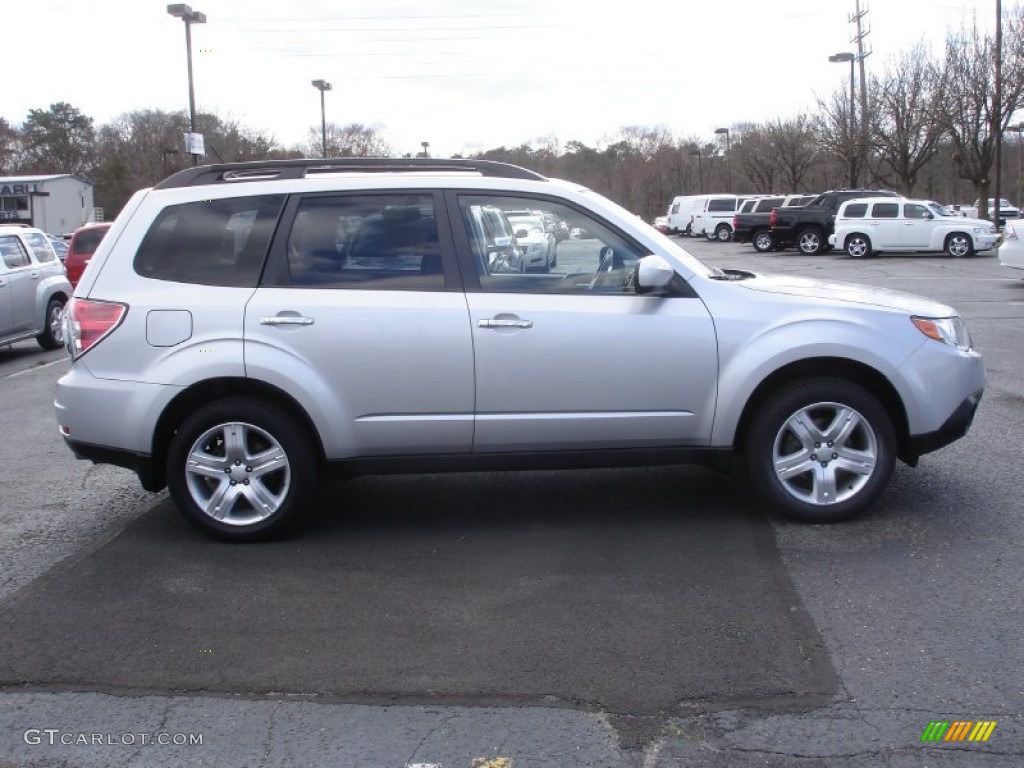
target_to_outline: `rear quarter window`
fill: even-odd
[[[735,199],[721,198],[708,200],[707,212],[731,212],[735,210],[736,203]]]
[[[855,203],[847,205],[842,218],[862,218],[865,216],[867,209],[867,203]]]
[[[872,206],[872,218],[899,218],[899,203],[877,203]]]
[[[168,206],[156,218],[135,256],[134,267],[137,274],[153,279],[195,284],[231,287],[256,287],[285,198],[281,195],[218,199]]]

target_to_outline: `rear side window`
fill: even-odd
[[[0,257],[7,268],[12,269],[22,267],[29,264],[29,258],[27,252],[17,236],[5,236],[0,238]]]
[[[899,214],[899,204],[895,203],[875,203],[872,208],[872,218],[898,218]]]
[[[75,234],[71,248],[73,254],[85,256],[91,256],[95,251],[107,232],[107,228],[96,228],[81,231]]]
[[[220,199],[168,206],[157,217],[143,241],[134,259],[134,269],[141,276],[159,280],[227,287],[256,287],[271,239],[285,199],[284,195],[270,195]]]
[[[50,262],[55,260],[56,256],[46,237],[38,233],[30,232],[25,234],[25,238],[31,248],[37,262],[42,263]]]
[[[847,205],[844,216],[846,218],[863,218],[867,211],[867,203],[855,203]]]
[[[725,198],[714,198],[708,201],[707,212],[733,212],[735,209],[736,203],[735,199]]]
[[[765,198],[757,201],[756,205],[755,212],[769,212],[776,207],[780,207],[783,205],[785,198],[779,197],[775,197],[773,198]]]
[[[347,289],[441,291],[446,289],[433,194],[391,195],[354,195],[306,198],[298,207],[287,242],[287,257],[282,270],[269,281],[273,284],[300,287]]]

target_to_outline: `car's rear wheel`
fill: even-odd
[[[715,232],[715,237],[719,243],[730,242],[732,235],[732,229],[727,225],[723,224],[718,226]]]
[[[753,246],[756,251],[764,253],[765,252],[769,252],[775,248],[774,239],[769,231],[762,230],[756,233],[753,238]]]
[[[48,303],[45,315],[45,321],[43,332],[36,337],[38,343],[42,348],[51,350],[60,348],[64,344],[63,319],[65,301],[54,297]]]
[[[749,426],[744,448],[752,485],[767,502],[785,515],[804,522],[819,523],[837,522],[857,515],[870,506],[886,487],[894,467],[896,438],[892,421],[880,402],[862,387],[846,380],[828,377],[816,377],[795,382],[777,392],[771,401],[760,409]]]
[[[290,415],[269,402],[245,397],[235,397],[213,402],[187,417],[172,438],[168,452],[166,472],[169,491],[178,509],[188,521],[205,533],[228,541],[249,541],[268,537],[279,532],[296,518],[311,498],[316,479],[316,461],[309,436]]]
[[[801,253],[805,255],[817,255],[823,251],[824,247],[824,243],[821,232],[815,228],[807,228],[800,232],[797,239],[797,246]]]
[[[967,257],[973,255],[973,241],[967,233],[956,232],[948,235],[944,244],[944,251],[951,257],[957,258],[962,257]]]
[[[852,258],[865,258],[871,254],[871,242],[867,235],[859,233],[854,233],[847,237],[845,243],[845,252]]]

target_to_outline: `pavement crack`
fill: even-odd
[[[265,768],[269,765],[268,760],[274,744],[274,732],[276,724],[276,716],[284,702],[278,699],[271,710],[267,730],[263,754],[260,761],[260,768]]]
[[[411,764],[421,748],[434,734],[440,731],[444,728],[451,722],[459,717],[459,713],[452,713],[443,717],[439,723],[428,730],[419,741],[405,762],[407,766]]]

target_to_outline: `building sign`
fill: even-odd
[[[0,187],[0,196],[17,195],[25,195],[36,192],[38,189],[38,184],[5,184]]]

